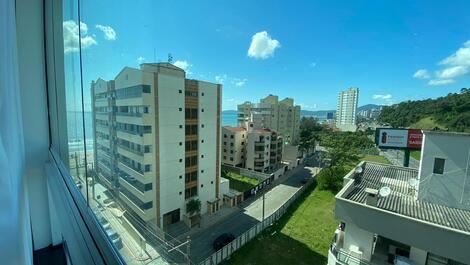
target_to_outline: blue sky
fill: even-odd
[[[172,54],[174,62],[187,69],[188,77],[223,83],[223,109],[236,109],[236,105],[247,100],[254,101],[269,94],[276,94],[282,97],[291,97],[306,110],[335,109],[338,92],[351,86],[360,87],[359,106],[370,103],[389,104],[411,99],[436,98],[469,86],[470,56],[470,1],[334,1],[206,1],[136,1],[82,0],[82,19],[83,75],[86,92],[91,81],[98,78],[111,79],[125,66],[137,67],[140,62],[167,61],[168,52]],[[77,62],[78,55],[73,48],[66,53],[66,60]],[[78,20],[69,7],[65,7],[64,20]],[[68,39],[64,25],[64,37],[73,44],[73,38]]]

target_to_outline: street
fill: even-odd
[[[247,203],[242,203],[241,207],[241,211],[236,213],[219,223],[192,236],[191,241],[191,258],[193,262],[199,263],[214,252],[212,245],[213,241],[220,235],[224,233],[231,233],[236,237],[240,235],[262,220],[263,198],[264,197],[260,196],[254,200],[251,200]],[[296,191],[302,187],[301,179],[314,176],[315,169],[313,168],[300,166],[292,175],[266,193],[265,196],[265,217],[269,216],[288,200]]]
[[[404,152],[401,150],[396,150],[388,149],[390,150],[385,150],[381,151],[381,155],[382,155],[388,159],[393,165],[402,166],[403,166],[404,156]],[[412,168],[418,169],[419,167],[419,161],[415,159],[411,156],[410,159],[409,167]]]

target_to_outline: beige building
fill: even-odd
[[[266,173],[277,169],[280,167],[282,159],[283,139],[276,131],[266,128],[256,128],[253,122],[246,122],[244,127],[234,127],[226,126],[222,128],[223,139],[222,148],[222,160],[224,164],[232,166],[248,168],[247,169]]]
[[[222,129],[222,163],[233,166],[238,167],[245,167],[245,150],[247,139],[248,134],[246,129],[242,127],[238,127],[224,126]]]
[[[111,81],[98,80],[92,84],[95,131],[95,151],[96,171],[100,181],[117,195],[125,208],[141,221],[159,227],[164,227],[183,220],[190,225],[192,216],[187,215],[186,205],[191,198],[201,201],[201,214],[218,210],[220,171],[220,113],[221,85],[186,78],[183,70],[168,63],[156,63],[154,64],[142,64],[139,69],[126,67]]]
[[[252,120],[257,128],[267,128],[277,131],[284,139],[284,140],[290,143],[297,143],[299,138],[300,114],[300,105],[294,105],[294,99],[288,98],[279,101],[278,96],[270,95],[260,100],[259,103],[246,102],[242,104],[238,105],[238,120],[239,124],[243,124],[246,120]]]

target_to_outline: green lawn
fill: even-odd
[[[271,228],[267,228],[265,231],[235,253],[225,264],[249,264],[253,265],[258,264],[327,264],[327,259],[328,251],[334,231],[339,224],[334,218],[334,196],[331,192],[318,189],[313,185],[301,196],[297,202],[292,205],[287,213],[275,224]]]
[[[431,130],[437,127],[437,128],[445,130],[446,128],[435,121],[433,117],[426,117],[419,120],[419,121],[415,123],[410,126],[412,128],[420,129],[424,129]]]
[[[421,156],[421,152],[419,151],[411,151],[410,154],[410,156],[419,161]]]
[[[226,178],[230,180],[230,188],[236,190],[240,192],[242,192],[246,191],[259,184],[259,181],[256,179],[243,176],[240,175],[232,172],[229,172],[222,177]]]
[[[365,161],[376,162],[386,164],[391,164],[388,160],[388,159],[382,156],[378,155],[366,155],[359,159]]]

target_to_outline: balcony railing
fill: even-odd
[[[373,265],[367,261],[354,256],[348,253],[342,249],[341,248],[337,248],[335,243],[332,243],[331,247],[330,245],[330,250],[332,254],[336,257],[336,264],[345,265]]]

